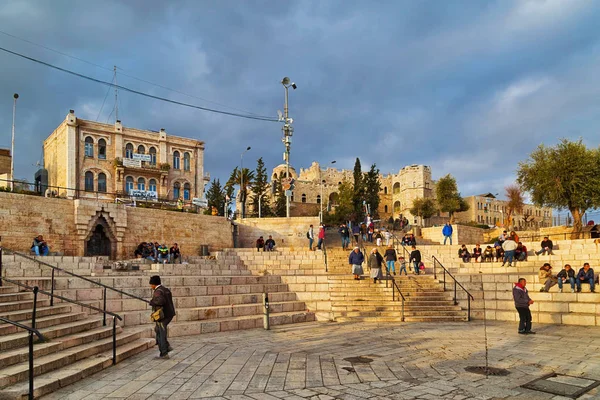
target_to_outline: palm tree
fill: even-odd
[[[253,183],[255,177],[254,175],[254,171],[250,170],[247,168],[243,168],[242,174],[240,174],[240,170],[237,166],[232,172],[228,181],[228,185],[238,185],[239,187],[238,194],[239,192],[239,200],[241,203],[241,207],[242,215],[245,215],[245,205],[249,186]],[[243,188],[241,186],[243,181]]]

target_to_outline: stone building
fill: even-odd
[[[459,222],[475,222],[480,224],[489,225],[503,226],[507,216],[507,201],[498,199],[491,193],[477,195],[463,198],[470,206],[468,211],[455,214],[455,220]],[[552,226],[552,208],[544,207],[537,207],[526,203],[522,214],[514,215],[512,226],[516,229],[539,228]]]
[[[10,187],[8,180],[12,179],[10,175],[11,171],[11,155],[9,149],[0,149],[0,187]]]
[[[203,197],[204,187],[209,178],[204,172],[203,160],[204,156],[204,142],[196,140],[170,135],[163,129],[158,132],[125,127],[118,120],[114,125],[101,123],[77,118],[72,109],[64,120],[44,142],[44,167],[47,171],[49,187],[56,186],[61,188],[52,188],[58,195],[73,198],[96,198],[106,200],[133,195],[146,198],[179,199],[190,200],[195,197]]]

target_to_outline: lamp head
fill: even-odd
[[[290,78],[288,77],[284,77],[281,82],[284,86],[289,84],[290,82]]]
[[[251,148],[249,145],[246,150],[248,151],[252,149]]]
[[[18,99],[19,97],[20,96],[16,93],[13,95],[14,99]]]
[[[331,164],[335,164],[336,163],[335,159],[334,161],[331,161]]]
[[[294,90],[297,89],[297,85],[293,82],[292,81],[291,86]]]

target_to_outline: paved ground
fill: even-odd
[[[156,347],[93,376],[43,398],[46,399],[191,399],[211,397],[234,400],[298,400],[305,399],[324,400],[336,398],[349,400],[374,399],[566,399],[562,397],[520,388],[520,385],[554,371],[570,375],[600,380],[600,330],[596,327],[537,325],[537,335],[517,335],[515,323],[488,322],[489,366],[509,369],[511,374],[505,377],[490,377],[464,372],[464,366],[485,366],[484,327],[482,322],[437,324],[427,323],[387,324],[383,325],[360,323],[314,323],[280,327],[271,331],[257,330],[222,333],[171,339],[174,350],[170,360],[156,360]],[[362,355],[373,360],[369,363],[353,363],[343,359]],[[600,399],[600,391],[596,388],[579,398]]]

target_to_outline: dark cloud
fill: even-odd
[[[515,165],[542,142],[553,144],[560,137],[583,138],[590,145],[597,146],[599,84],[596,75],[600,62],[599,5],[593,2],[531,1],[460,2],[410,1],[312,1],[290,2],[268,1],[189,1],[171,2],[149,1],[23,1],[0,4],[0,30],[90,61],[100,68],[0,34],[1,46],[110,82],[113,64],[119,66],[119,83],[137,90],[208,107],[234,109],[275,116],[283,106],[283,89],[278,81],[287,74],[299,85],[290,95],[290,108],[295,127],[291,162],[298,168],[335,159],[338,167],[351,168],[357,156],[365,167],[374,162],[385,172],[397,172],[403,165],[421,163],[432,166],[435,178],[450,173],[457,177],[462,193],[499,192],[514,179]],[[111,91],[100,114],[100,109],[108,88],[1,53],[0,100],[0,146],[9,147],[13,92],[19,92],[16,151],[16,176],[31,177],[40,158],[42,141],[73,107],[81,118],[108,120],[115,102]],[[253,146],[245,165],[262,156],[270,168],[282,162],[281,125],[210,114],[124,93],[120,95],[119,116],[126,126],[157,130],[163,128],[172,133],[206,141],[205,169],[225,181],[246,145]],[[172,92],[132,79],[127,74],[193,95]]]

